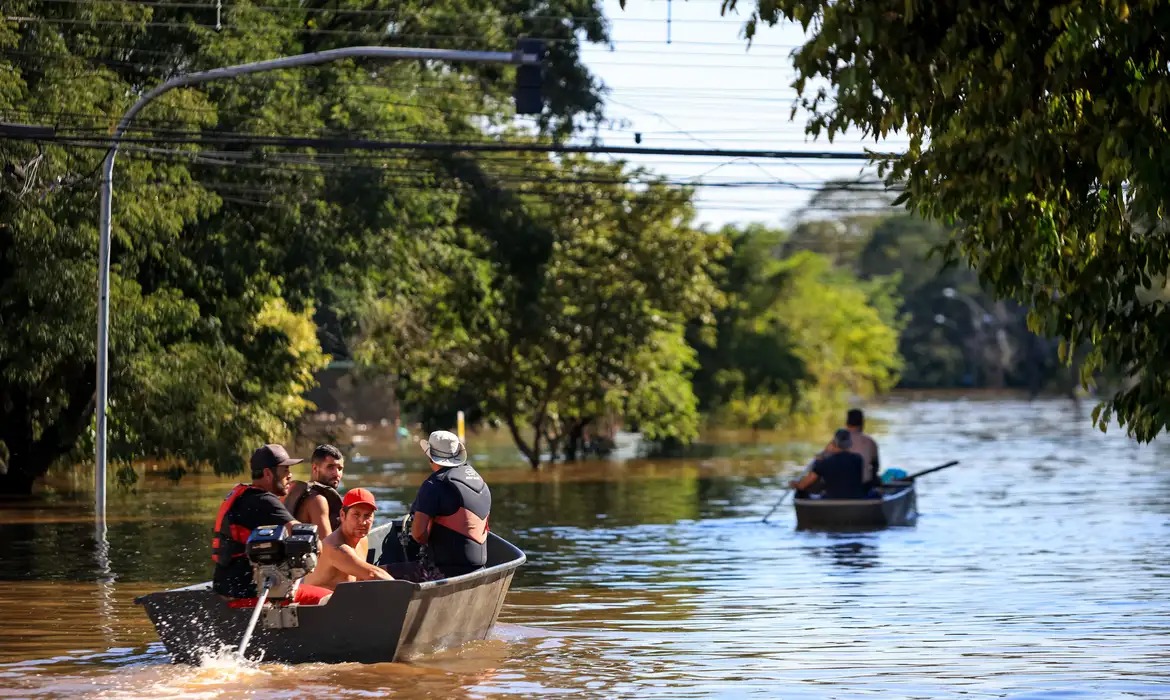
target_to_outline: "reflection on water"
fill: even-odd
[[[878,549],[875,543],[860,541],[835,542],[821,546],[809,546],[805,548],[807,553],[830,564],[848,569],[863,570],[873,568],[879,564]]]
[[[922,478],[917,527],[862,533],[797,532],[790,504],[760,522],[802,460],[801,447],[730,442],[693,459],[673,461],[603,461],[531,471],[515,463],[504,446],[472,444],[496,497],[492,527],[529,554],[491,639],[403,664],[323,666],[242,665],[229,657],[213,656],[201,667],[171,666],[134,596],[208,577],[207,529],[228,481],[204,476],[141,481],[137,495],[111,493],[109,582],[102,585],[85,495],[2,508],[0,535],[0,697],[215,697],[224,692],[262,697],[356,696],[431,697],[558,694],[589,697],[999,697],[1026,698],[1170,697],[1170,675],[1163,669],[1170,646],[1170,609],[1165,603],[1170,537],[1170,478],[1165,445],[1137,446],[1118,434],[1101,435],[1065,402],[932,401],[897,403],[879,409],[883,460],[912,472],[958,457],[963,465]],[[371,440],[361,444],[370,460],[348,470],[347,484],[371,487],[385,513],[400,513],[425,475],[419,455]]]

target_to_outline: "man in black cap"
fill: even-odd
[[[250,460],[252,484],[236,484],[221,504],[216,520],[212,542],[212,559],[215,563],[213,590],[223,595],[239,599],[254,598],[258,595],[253,577],[251,565],[245,554],[245,545],[254,528],[269,525],[283,525],[287,528],[298,523],[279,500],[288,493],[291,467],[304,459],[291,458],[285,448],[278,444],[268,444],[256,450]],[[302,585],[297,589],[296,602],[304,604],[324,603],[331,591],[311,586]]]
[[[869,498],[869,488],[864,479],[865,466],[863,456],[850,451],[852,447],[852,433],[847,429],[842,428],[836,431],[833,440],[826,449],[824,455],[815,461],[810,471],[798,481],[793,482],[789,485],[797,491],[797,497],[806,497],[804,492],[819,480],[824,483],[824,498],[837,499]]]

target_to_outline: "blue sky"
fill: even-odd
[[[624,11],[617,0],[605,0],[605,12],[610,21],[612,48],[590,45],[583,51],[586,63],[610,89],[607,104],[608,123],[598,134],[604,145],[623,146],[840,151],[857,152],[867,148],[901,151],[907,141],[895,138],[877,145],[856,135],[839,136],[832,142],[805,137],[803,115],[789,120],[796,92],[790,87],[795,77],[789,55],[805,36],[799,24],[760,28],[749,50],[741,32],[751,0],[736,14],[720,16],[720,0],[675,0],[669,3],[671,43],[667,44],[667,0],[629,0]],[[699,222],[714,225],[760,221],[779,226],[789,226],[814,190],[827,179],[858,177],[864,163],[835,161],[736,160],[671,156],[630,156],[626,159],[678,180],[725,185],[698,187]],[[642,144],[635,144],[635,131],[642,134]]]

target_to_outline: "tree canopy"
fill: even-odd
[[[869,397],[894,387],[899,372],[897,299],[893,296],[892,277],[862,282],[846,267],[834,267],[831,258],[802,246],[809,239],[793,239],[783,232],[756,225],[742,228],[726,227],[719,234],[728,241],[722,284],[729,303],[717,312],[712,344],[701,341],[702,328],[692,330],[701,365],[694,381],[703,406],[722,422],[750,428],[800,428],[836,412],[845,402]]]
[[[527,211],[526,230],[507,220],[496,220],[492,226],[460,226],[460,244],[430,262],[429,273],[451,282],[429,297],[416,295],[413,303],[383,304],[381,316],[370,315],[361,346],[362,361],[401,377],[408,409],[435,405],[448,409],[477,407],[475,414],[497,418],[509,429],[523,455],[534,466],[541,464],[546,449],[555,456],[574,447],[586,425],[614,410],[636,421],[651,440],[674,437],[686,443],[697,435],[698,414],[690,382],[693,353],[681,338],[686,322],[708,316],[721,297],[712,279],[717,242],[691,226],[690,192],[666,186],[651,176],[576,156],[555,162],[533,158],[525,164],[540,176],[512,192],[504,209],[473,200],[463,214],[467,222]],[[483,186],[500,181],[499,163],[482,162]],[[628,182],[636,178],[645,184],[635,189]]]
[[[353,360],[363,371],[389,377],[405,408],[427,423],[448,427],[456,409],[505,425],[530,463],[577,454],[590,429],[611,416],[657,443],[685,444],[697,435],[703,408],[758,427],[790,424],[891,386],[899,372],[897,278],[861,269],[881,220],[861,217],[835,227],[809,220],[789,234],[757,227],[711,233],[694,225],[692,192],[627,164],[583,157],[474,152],[458,145],[497,140],[544,143],[573,134],[602,114],[603,89],[580,61],[580,42],[607,40],[598,2],[590,0],[391,2],[387,0],[270,0],[215,7],[186,2],[11,0],[0,23],[0,121],[54,125],[55,138],[0,142],[0,312],[0,492],[25,492],[53,463],[82,461],[92,454],[98,174],[112,127],[138,96],[175,74],[348,45],[375,43],[505,51],[524,33],[549,39],[548,106],[538,118],[518,119],[511,106],[512,69],[488,64],[352,61],[261,74],[171,91],[141,113],[128,133],[115,171],[111,291],[110,456],[114,461],[152,460],[211,465],[221,473],[238,473],[255,445],[287,439],[310,405],[304,396],[330,358]],[[277,146],[264,137],[289,136],[404,140],[442,147],[426,151]],[[817,200],[835,205],[848,188],[836,188]]]
[[[1170,368],[1161,358],[1170,343],[1165,276],[1170,269],[1170,232],[1162,222],[1170,195],[1170,172],[1164,154],[1170,142],[1165,116],[1170,109],[1170,64],[1166,57],[1165,30],[1170,24],[1170,5],[1150,0],[1073,1],[1051,4],[1014,0],[956,5],[923,1],[829,2],[825,0],[759,0],[744,29],[749,41],[760,22],[798,21],[807,30],[806,42],[793,53],[800,107],[810,111],[809,133],[831,138],[851,127],[876,140],[897,132],[910,138],[906,152],[882,157],[886,182],[904,187],[903,201],[915,212],[954,227],[947,253],[965,258],[996,293],[1032,308],[1031,328],[1062,339],[1067,348],[1092,343],[1084,377],[1105,366],[1119,367],[1132,380],[1099,407],[1094,417],[1103,429],[1115,418],[1134,438],[1150,440],[1170,423]],[[724,13],[744,3],[724,0]]]
[[[420,140],[480,139],[513,123],[511,69],[492,65],[349,61],[301,70],[275,72],[172,91],[144,110],[128,136],[115,172],[111,293],[111,458],[149,457],[210,463],[223,472],[239,472],[249,447],[283,438],[308,405],[300,398],[326,360],[316,332],[320,323],[327,351],[344,353],[360,322],[358,299],[404,293],[429,278],[411,273],[428,250],[459,238],[460,208],[469,187],[442,160],[403,155],[282,149],[248,144],[248,135],[343,135]],[[0,278],[0,316],[7,330],[0,344],[0,491],[27,492],[34,478],[63,456],[83,458],[92,448],[98,168],[105,151],[99,141],[142,92],[179,73],[358,43],[427,45],[511,51],[516,35],[531,31],[551,39],[548,110],[528,126],[529,133],[565,133],[600,113],[600,87],[579,60],[579,42],[606,39],[599,8],[591,1],[478,3],[473,13],[460,2],[243,2],[225,6],[217,29],[214,7],[179,3],[12,1],[0,22],[0,121],[54,125],[60,138],[40,143],[7,139],[0,143],[0,263],[9,272]]]

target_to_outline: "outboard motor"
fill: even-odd
[[[254,578],[258,591],[268,587],[268,597],[279,599],[292,598],[300,580],[315,568],[320,550],[316,525],[302,523],[293,526],[288,534],[283,526],[262,526],[253,531],[245,546],[246,554],[253,567]]]
[[[270,597],[277,599],[292,599],[301,579],[315,568],[320,550],[316,525],[302,523],[293,526],[287,534],[284,525],[261,526],[253,530],[245,546],[245,553],[252,565],[254,578],[259,594],[255,607],[238,650],[239,657],[243,656],[266,600]]]

